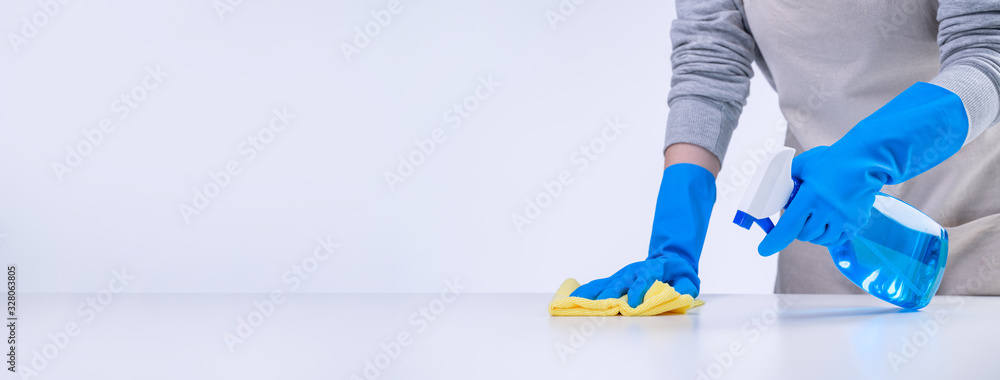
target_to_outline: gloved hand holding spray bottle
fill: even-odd
[[[778,252],[796,239],[826,246],[839,270],[855,284],[876,297],[905,309],[920,309],[928,304],[940,285],[947,259],[948,243],[947,231],[929,217],[901,200],[879,192],[883,185],[901,183],[935,166],[954,154],[965,142],[968,131],[968,117],[961,99],[954,93],[932,84],[918,82],[850,130],[845,136],[829,147],[821,146],[805,152],[793,159],[794,149],[785,148],[775,152],[765,160],[751,181],[734,222],[748,230],[755,222],[768,233],[757,250],[764,256]],[[776,227],[768,218],[784,208],[786,210]]]

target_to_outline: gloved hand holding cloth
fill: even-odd
[[[657,200],[648,255],[645,260],[629,264],[610,277],[593,281],[577,288],[570,296],[593,300],[617,298],[627,295],[628,307],[636,308],[642,303],[650,287],[657,281],[670,285],[679,293],[697,297],[699,292],[698,263],[704,242],[710,216],[716,197],[716,191],[713,174],[705,168],[692,164],[682,163],[669,166],[664,171]]]

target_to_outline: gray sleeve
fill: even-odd
[[[673,46],[671,58],[672,66],[671,88],[668,98],[669,111],[664,149],[675,143],[689,143],[701,146],[712,152],[722,161],[748,94],[753,70],[751,66],[756,48],[756,44],[745,22],[742,0],[676,0],[677,19],[672,23],[670,34]]]
[[[939,22],[938,41],[941,52],[941,70],[931,83],[947,89],[957,94],[963,100],[969,119],[969,129],[966,144],[974,139],[989,127],[1000,122],[1000,2],[993,0],[940,0],[937,17]]]

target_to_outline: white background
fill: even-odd
[[[221,17],[210,1],[129,2],[95,1],[63,3],[28,42],[14,47],[10,41],[42,7],[35,1],[0,2],[0,31],[6,36],[0,54],[0,265],[17,264],[21,289],[30,292],[90,292],[103,288],[116,269],[135,277],[126,292],[263,292],[285,286],[284,273],[308,258],[318,239],[328,236],[341,247],[304,281],[300,292],[438,292],[444,279],[457,278],[474,292],[551,292],[568,276],[584,281],[609,275],[622,266],[645,257],[660,174],[670,68],[669,26],[674,16],[673,2],[652,1],[624,4],[594,0],[579,5],[553,28],[545,12],[559,12],[560,1],[452,1],[401,2],[402,8],[359,53],[347,59],[341,50],[387,1],[245,1]],[[741,230],[730,222],[746,181],[739,172],[756,169],[749,152],[784,139],[775,94],[758,74],[719,179],[736,190],[720,189],[700,267],[703,293],[771,293],[776,260],[755,254],[762,232]],[[243,171],[188,224],[178,210],[230,160],[239,161]],[[519,233],[510,219],[564,169],[575,179],[534,222]],[[52,168],[104,118],[113,118],[117,127],[60,182]],[[383,176],[440,127],[447,137],[414,173],[392,191]],[[297,116],[251,163],[237,150],[240,142],[266,127],[276,106]],[[606,118],[616,118],[629,127],[584,171],[569,160],[573,152],[600,135]],[[116,99],[142,82],[148,66],[170,74],[124,121],[111,108]],[[490,77],[502,84],[455,130],[443,118],[443,113],[475,92],[480,77]]]

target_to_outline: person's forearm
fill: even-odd
[[[717,176],[721,166],[718,158],[710,151],[700,146],[686,143],[677,143],[669,146],[664,153],[665,162],[664,163],[664,168],[680,163],[688,163],[700,166],[710,171],[715,176]]]
[[[975,4],[966,0],[941,0],[937,16],[940,23],[938,38],[941,55],[941,68],[939,73],[928,82],[946,89],[960,97],[968,117],[968,131],[965,141],[967,145],[988,128],[1000,122],[1000,59],[1000,20],[996,15],[1000,10],[1000,3],[993,1]]]

